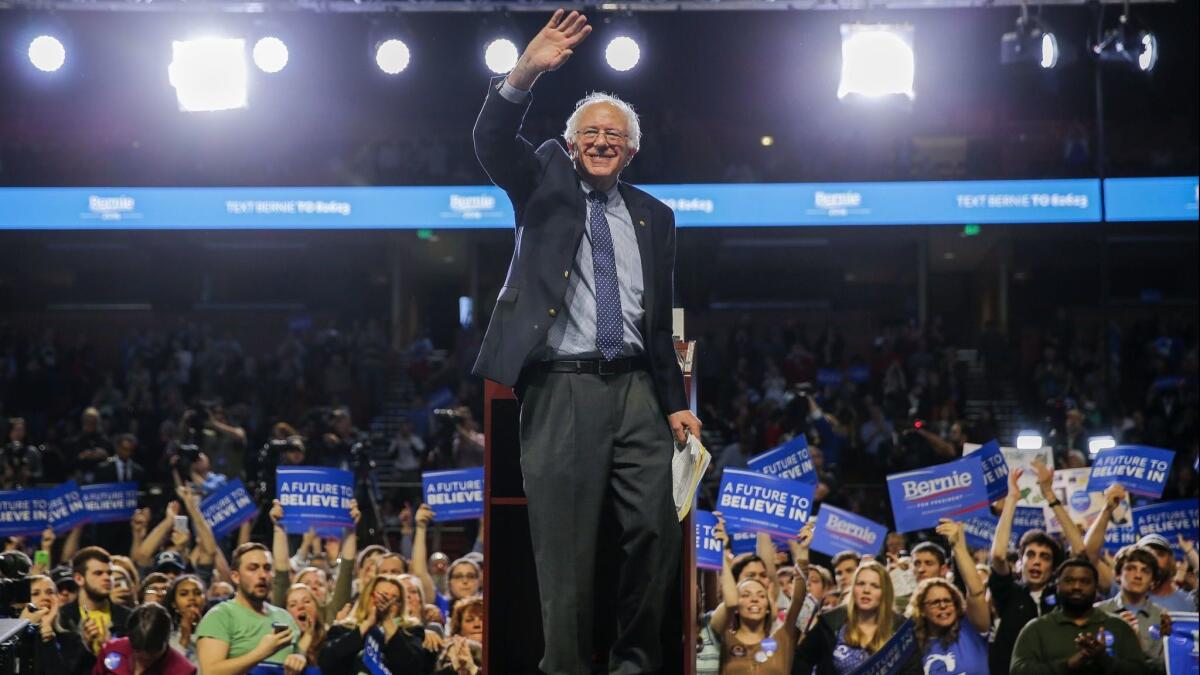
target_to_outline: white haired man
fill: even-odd
[[[537,76],[561,67],[591,30],[581,13],[557,11],[530,43],[511,73],[493,81],[474,130],[476,152],[482,166],[513,203],[517,228],[514,254],[473,372],[514,388],[520,402],[521,461],[537,571],[546,649],[539,666],[548,675],[579,675],[591,672],[596,553],[602,509],[610,503],[619,525],[614,535],[626,561],[618,573],[617,629],[607,672],[625,674],[657,672],[661,667],[660,630],[668,590],[678,570],[681,535],[671,496],[672,443],[700,433],[700,422],[689,410],[671,336],[671,316],[675,239],[674,214],[664,203],[617,179],[640,147],[641,132],[633,108],[615,97],[596,93],[580,101],[565,128],[566,151],[554,140],[535,148],[519,134]]]

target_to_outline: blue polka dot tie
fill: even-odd
[[[606,360],[611,360],[620,355],[623,345],[623,321],[613,242],[605,211],[607,196],[604,192],[592,191],[588,193],[588,221],[591,233],[593,269],[596,300],[596,347]]]

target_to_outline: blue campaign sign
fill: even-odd
[[[785,444],[749,459],[748,468],[759,473],[816,484],[817,476],[809,452],[806,439],[803,435],[799,435]]]
[[[858,365],[856,366],[852,366],[847,369],[846,374],[850,381],[857,383],[865,383],[869,381],[870,375],[868,366]]]
[[[515,225],[511,205],[505,193],[492,185],[446,186],[137,188],[133,187],[53,188],[0,188],[0,229],[40,230],[57,229],[331,229],[506,228]],[[665,184],[640,186],[672,208],[679,227],[883,225],[1054,222],[1100,222],[1099,181],[1090,179],[1065,180],[740,184]]]
[[[1036,529],[1045,531],[1046,527],[1045,514],[1044,509],[1040,506],[1035,507],[1017,506],[1014,513],[1010,542],[1015,549],[1024,533]]]
[[[1196,221],[1200,216],[1200,206],[1197,194],[1200,189],[1200,178],[1186,177],[1143,178],[1110,178],[1104,180],[1105,202],[1105,216],[1107,221]]]
[[[80,492],[90,523],[119,522],[129,521],[138,507],[138,484],[134,482],[87,485],[80,487]]]
[[[897,531],[901,533],[935,527],[941,518],[961,519],[964,515],[986,507],[989,502],[980,460],[976,456],[970,455],[957,460],[925,468],[887,476],[887,483]]]
[[[1194,499],[1185,499],[1158,503],[1137,507],[1132,510],[1135,529],[1138,537],[1150,534],[1162,534],[1174,546],[1179,535],[1193,542],[1200,542],[1200,502]]]
[[[736,556],[748,553],[755,553],[757,550],[757,532],[750,530],[742,530],[731,527],[727,521],[727,532],[730,536],[730,540],[731,552]]]
[[[1169,612],[1172,622],[1172,629],[1169,636],[1162,636],[1167,675],[1197,675],[1200,671],[1200,651],[1198,651],[1197,641],[1200,634],[1200,616],[1195,612]]]
[[[211,493],[201,502],[200,509],[205,521],[209,523],[215,537],[219,539],[228,535],[247,521],[252,520],[258,513],[256,505],[240,479],[235,478]]]
[[[914,626],[912,620],[905,620],[893,635],[882,648],[850,673],[854,675],[894,675],[906,667],[917,651],[917,643]]]
[[[779,537],[794,537],[808,520],[812,511],[815,486],[809,483],[785,479],[740,469],[726,468],[723,473],[718,494],[718,506],[728,526],[743,530],[763,531]]]
[[[386,638],[381,628],[375,627],[370,630],[366,636],[362,653],[361,660],[364,666],[371,675],[393,675],[385,663],[385,657],[383,653],[383,646],[386,642]]]
[[[1138,538],[1137,531],[1133,524],[1123,525],[1116,525],[1110,524],[1105,533],[1103,545],[1104,549],[1115,555],[1120,549],[1136,543]]]
[[[284,516],[281,521],[288,533],[302,533],[311,528],[349,528],[354,526],[350,513],[350,503],[354,496],[354,476],[349,471],[323,467],[279,467],[276,477],[276,495],[284,509]]]
[[[1174,451],[1147,446],[1135,445],[1120,445],[1110,449],[1102,451],[1094,459],[1087,487],[1087,492],[1101,492],[1110,485],[1116,483],[1122,485],[1132,494],[1153,498],[1160,498],[1167,482],[1174,456]]]
[[[479,468],[424,472],[422,478],[424,499],[434,512],[435,520],[439,522],[482,518],[483,509],[484,470]]]
[[[996,440],[991,440],[979,448],[974,454],[979,457],[987,488],[988,499],[994,502],[1004,498],[1008,492],[1008,466],[1006,460],[1001,451],[999,444]]]
[[[981,512],[961,520],[967,544],[971,548],[991,549],[995,538],[995,532],[998,525],[998,518],[987,512]]]
[[[0,492],[0,536],[37,536],[46,528],[48,521],[46,490],[38,489],[22,489]]]
[[[696,566],[701,569],[721,570],[723,553],[721,542],[713,536],[713,531],[718,522],[716,516],[711,512],[697,509],[693,512],[696,531]]]
[[[846,550],[851,550],[863,555],[877,555],[883,543],[888,531],[887,527],[851,512],[845,511],[827,504],[822,504],[818,512],[811,545],[811,549],[831,556]]]
[[[817,370],[816,379],[817,383],[824,386],[833,386],[840,385],[843,380],[843,376],[840,370],[832,368],[822,368]]]
[[[47,515],[49,523],[56,533],[66,532],[88,522],[89,517],[78,486],[74,481],[69,481],[54,488],[50,488],[45,491],[47,503]]]

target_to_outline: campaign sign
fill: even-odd
[[[483,512],[483,499],[484,471],[482,467],[464,469],[425,472],[422,477],[424,500],[433,510],[436,521],[441,522],[482,518]]]
[[[350,514],[350,503],[354,496],[354,478],[351,472],[339,469],[320,467],[278,467],[276,478],[276,494],[284,510],[284,517],[280,520],[288,533],[302,533],[311,528],[349,528],[355,526]]]
[[[219,539],[228,535],[244,523],[257,515],[256,505],[240,479],[235,478],[211,493],[201,502],[200,509],[204,520],[210,524],[215,537]]]
[[[959,519],[965,514],[986,507],[989,502],[980,462],[976,456],[968,456],[951,462],[888,476],[887,482],[897,531],[901,533],[935,527],[941,518]]]
[[[730,537],[731,552],[736,556],[746,553],[756,553],[757,549],[757,532],[749,530],[745,530],[731,529],[727,521],[727,532]]]
[[[1063,505],[1072,521],[1080,525],[1085,530],[1090,527],[1103,509],[1105,502],[1103,493],[1086,491],[1091,471],[1089,467],[1068,469],[1058,469],[1054,471],[1052,488],[1055,495]],[[1044,507],[1047,524],[1046,532],[1053,534],[1062,533],[1062,525],[1049,507]]]
[[[978,449],[977,454],[980,460],[987,489],[988,499],[994,502],[1004,498],[1008,492],[1008,475],[1009,471],[1006,459],[1001,451],[999,444],[995,439],[984,444]]]
[[[1124,525],[1117,525],[1110,523],[1105,533],[1103,545],[1104,549],[1115,555],[1123,547],[1137,543],[1137,531],[1132,524]]]
[[[995,532],[998,525],[998,518],[986,512],[980,512],[962,520],[963,530],[966,541],[970,548],[985,549],[990,549],[995,539]]]
[[[824,503],[818,513],[810,549],[833,556],[842,551],[851,550],[863,555],[877,555],[888,531],[887,527],[851,512],[843,510]]]
[[[45,491],[48,522],[56,533],[66,532],[88,522],[89,517],[77,484],[73,481],[69,481],[60,485]]]
[[[1008,472],[1022,467],[1023,473],[1018,482],[1018,487],[1020,495],[1018,503],[1023,506],[1043,506],[1046,502],[1037,484],[1037,474],[1033,463],[1038,460],[1047,466],[1054,466],[1052,448],[1048,447],[1027,450],[1003,446],[999,449],[1004,458]],[[986,447],[980,445],[964,443],[964,455],[971,455]],[[1005,494],[1007,494],[1007,474],[1005,479]]]
[[[1200,540],[1200,504],[1194,499],[1183,499],[1136,507],[1132,511],[1136,532],[1139,537],[1151,534],[1161,534],[1174,546],[1179,535],[1193,542]]]
[[[1162,636],[1167,675],[1197,675],[1200,671],[1200,651],[1198,651],[1197,637],[1200,632],[1200,618],[1196,612],[1169,612],[1172,622],[1172,629],[1169,636]]]
[[[137,508],[138,500],[138,483],[134,482],[87,485],[80,487],[80,493],[90,523],[125,522],[132,518]]]
[[[826,386],[833,386],[840,385],[843,380],[843,376],[840,370],[831,368],[822,368],[817,370],[816,379],[818,384]]]
[[[817,476],[809,452],[806,439],[803,435],[799,435],[785,444],[753,457],[748,460],[748,468],[759,473],[776,476],[783,478],[817,484]]]
[[[261,662],[247,671],[247,675],[285,675],[285,671],[282,664],[265,662]],[[308,666],[304,670],[300,671],[300,675],[323,675],[318,667]]]
[[[852,675],[893,675],[903,670],[916,653],[917,644],[914,626],[912,620],[905,620],[895,633],[881,649],[852,671]]]
[[[716,516],[711,512],[697,509],[693,512],[696,531],[696,563],[698,568],[702,569],[721,570],[723,552],[721,542],[712,535],[718,523]]]
[[[392,675],[391,671],[385,664],[385,659],[382,646],[387,642],[386,638],[381,628],[375,627],[370,630],[365,639],[361,659],[364,666],[371,675]]]
[[[39,535],[47,525],[47,518],[45,490],[37,489],[23,489],[0,492],[0,536],[30,536]]]
[[[1130,493],[1151,498],[1161,497],[1170,471],[1174,456],[1174,451],[1139,445],[1121,445],[1098,453],[1093,463],[1088,485],[1088,490],[1092,492],[1101,492],[1111,484],[1116,483],[1123,485]]]
[[[718,505],[728,525],[740,530],[763,531],[781,537],[794,537],[811,516],[815,486],[811,484],[762,474],[742,469],[726,468],[723,472],[718,495]]]

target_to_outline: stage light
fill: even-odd
[[[875,98],[892,95],[904,95],[910,99],[914,97],[913,85],[915,70],[915,60],[913,48],[913,26],[907,25],[842,24],[841,28],[842,42],[842,61],[841,76],[837,94],[839,100],[853,95]]]
[[[636,66],[640,59],[641,51],[637,42],[631,37],[622,35],[614,38],[608,44],[605,51],[605,57],[609,66],[615,70],[621,72],[629,71]]]
[[[767,135],[763,135],[760,139],[760,143],[762,147],[769,147],[774,144],[774,140],[773,136]]]
[[[484,57],[487,66],[494,74],[505,74],[511,71],[519,58],[517,47],[510,39],[500,38],[492,41],[486,45]]]
[[[1119,63],[1143,72],[1151,72],[1156,65],[1159,55],[1157,36],[1152,32],[1142,28],[1126,13],[1121,16],[1117,27],[1106,32],[1100,42],[1093,47],[1093,51],[1102,61]]]
[[[175,88],[180,109],[186,111],[215,111],[242,108],[247,106],[247,70],[244,39],[207,37],[198,39],[173,42],[173,59],[168,68],[169,83]]]
[[[1035,63],[1043,69],[1052,69],[1065,62],[1064,60],[1071,52],[1065,47],[1060,36],[1047,26],[1037,17],[1030,17],[1026,7],[1022,5],[1022,10],[1013,31],[1003,34],[1001,40],[1001,64]]]
[[[279,38],[272,36],[260,38],[255,44],[252,51],[254,62],[259,69],[266,73],[276,73],[280,71],[287,65],[289,53],[285,43]]]
[[[409,65],[411,54],[407,45],[400,39],[392,38],[383,41],[377,45],[375,56],[376,62],[381,71],[389,75],[395,75],[405,70]]]
[[[1016,448],[1023,450],[1036,450],[1043,448],[1043,440],[1041,435],[1037,431],[1029,430],[1021,430],[1018,434],[1016,441]]]
[[[1090,438],[1088,443],[1089,455],[1094,458],[1101,451],[1112,448],[1116,446],[1116,440],[1111,436],[1095,436]]]
[[[28,47],[28,58],[34,67],[44,72],[53,72],[58,70],[64,65],[66,55],[65,48],[58,38],[48,35],[39,35],[32,40]]]

